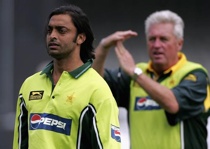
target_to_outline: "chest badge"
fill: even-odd
[[[44,92],[45,91],[31,91],[29,96],[29,100],[41,100],[43,96]]]
[[[71,103],[72,104],[74,96],[74,92],[72,95],[68,95],[66,101],[67,103]]]

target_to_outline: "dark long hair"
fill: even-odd
[[[92,30],[90,26],[88,17],[87,16],[83,11],[82,9],[75,5],[71,5],[73,4],[69,5],[61,6],[53,10],[50,14],[48,18],[48,23],[52,16],[62,14],[68,14],[72,19],[72,21],[77,30],[77,35],[81,33],[85,34],[86,36],[86,40],[81,44],[80,55],[81,58],[84,63],[88,61],[90,59],[95,59],[94,49],[93,46],[94,36]]]

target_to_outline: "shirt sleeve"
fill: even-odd
[[[25,104],[22,94],[19,94],[19,97],[17,101],[16,113],[15,122],[14,132],[13,143],[13,149],[28,149],[28,113]]]
[[[104,83],[99,84],[100,87],[99,87],[93,92],[88,109],[83,119],[84,121],[82,128],[84,130],[84,134],[81,139],[81,140],[86,143],[82,143],[81,148],[102,149],[120,149],[121,147],[121,139],[120,130],[119,117],[118,119],[119,114],[119,110],[115,100],[108,86],[103,79]]]
[[[123,71],[120,68],[118,69],[113,70],[109,69],[105,69],[104,78],[109,86],[116,101],[119,107],[123,107],[127,109],[128,110],[130,95],[130,84],[131,78]]]
[[[192,72],[187,75],[180,83],[180,84],[172,89],[173,92],[177,100],[179,105],[179,109],[178,113],[174,114],[169,114],[171,113],[166,112],[166,116],[168,120],[168,122],[172,125],[174,125],[179,122],[183,120],[188,119],[192,117],[196,116],[200,114],[204,111],[204,100],[206,99],[207,95],[207,89],[208,81],[206,73],[203,71],[195,71],[197,72]]]

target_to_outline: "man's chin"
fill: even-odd
[[[163,65],[164,63],[163,59],[153,59],[152,63],[158,65]]]
[[[62,59],[62,56],[58,54],[52,53],[48,53],[49,55],[50,56],[55,59],[59,60]]]

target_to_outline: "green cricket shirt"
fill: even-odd
[[[93,69],[91,67],[92,61],[89,61],[79,68],[71,72],[62,71],[63,72],[59,80],[55,86],[53,86],[52,79],[53,62],[49,63],[44,70],[33,75],[27,78],[22,85],[19,94],[17,105],[14,134],[13,149],[119,149],[121,144],[119,123],[118,118],[118,108],[115,100],[108,86],[101,76]]]
[[[175,114],[171,114],[166,111],[156,102],[150,97],[146,91],[123,72],[110,70],[105,70],[105,78],[111,89],[117,101],[118,105],[127,108],[129,119],[131,146],[132,149],[207,149],[207,118],[209,115],[210,99],[208,74],[204,67],[199,64],[188,61],[183,53],[179,53],[179,62],[168,70],[166,70],[162,76],[155,80],[154,71],[150,66],[151,63],[140,63],[136,65],[143,70],[143,73],[152,79],[172,90],[176,98],[179,105],[179,111]]]

